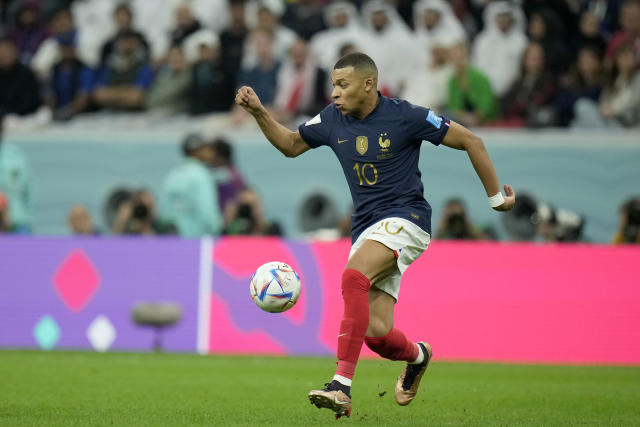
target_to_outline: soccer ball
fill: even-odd
[[[275,261],[264,264],[257,269],[252,278],[250,284],[250,289],[251,297],[258,307],[265,311],[273,313],[283,312],[294,306],[299,297],[301,289],[301,283],[298,275],[292,267],[282,262]]]

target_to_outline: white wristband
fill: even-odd
[[[499,206],[503,204],[505,200],[501,192],[498,193],[488,198],[491,208],[494,208]]]

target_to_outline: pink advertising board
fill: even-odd
[[[437,358],[449,360],[498,361],[506,362],[640,364],[640,276],[637,271],[640,260],[640,248],[591,245],[550,245],[444,242],[436,241],[405,275],[396,311],[396,324],[410,339],[430,341]],[[208,351],[218,353],[308,354],[334,354],[342,307],[340,279],[349,251],[349,241],[306,243],[274,239],[241,239],[217,239],[212,250],[212,277],[210,291]],[[248,289],[249,279],[258,265],[274,259],[290,263],[300,274],[303,284],[302,297],[293,309],[281,315],[260,312],[250,300]],[[374,356],[368,349],[363,349],[363,355]]]

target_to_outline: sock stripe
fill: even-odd
[[[332,380],[338,381],[340,383],[348,387],[351,387],[352,383],[352,380],[348,378],[335,374]]]

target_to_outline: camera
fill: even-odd
[[[149,218],[149,209],[145,204],[141,203],[137,203],[133,208],[133,217],[139,220],[145,220]]]
[[[585,223],[585,217],[565,209],[557,208],[549,203],[537,201],[532,195],[521,192],[513,209],[505,213],[502,217],[506,230],[514,240],[533,241],[540,235],[546,240],[560,242],[574,242],[580,240]]]
[[[466,217],[464,213],[452,213],[448,218],[446,225],[451,238],[456,239],[469,239],[473,237],[469,229],[467,222]]]
[[[624,205],[623,210],[624,208],[626,222],[622,232],[624,242],[631,243],[637,243],[639,238],[640,230],[640,199],[632,199]]]

